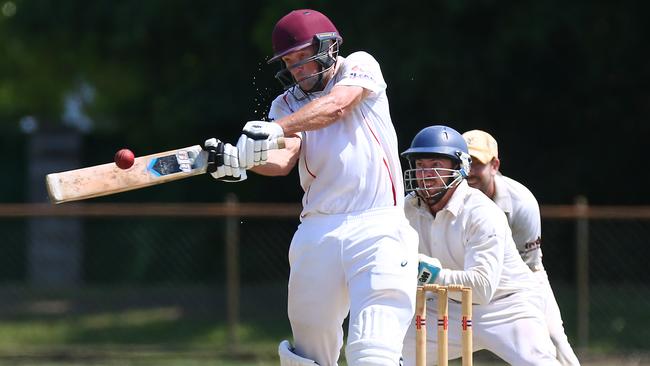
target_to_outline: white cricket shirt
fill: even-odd
[[[523,184],[497,173],[495,177],[495,194],[494,201],[505,213],[512,231],[512,236],[514,240],[518,251],[525,263],[534,271],[538,271],[543,269],[542,261],[541,238],[541,221],[539,205],[533,194]]]
[[[286,91],[273,101],[269,114],[270,119],[277,119],[294,112],[314,99],[327,94],[337,85],[360,86],[370,91],[369,95],[358,105],[339,120],[324,128],[300,133],[302,140],[299,163],[299,172],[301,184],[304,191],[302,217],[312,214],[336,214],[358,212],[373,208],[392,206],[402,207],[404,194],[396,133],[390,115],[385,83],[378,62],[367,52],[356,52],[346,57],[338,57],[336,72],[322,92],[312,93],[304,100],[297,100],[290,91]]]
[[[491,301],[525,289],[539,289],[538,282],[520,257],[511,236],[510,228],[503,212],[496,204],[480,191],[470,187],[464,179],[458,187],[445,207],[433,217],[425,203],[420,201],[414,193],[407,195],[405,203],[405,213],[411,225],[419,234],[419,252],[439,259],[443,268],[435,282],[442,285],[457,284],[472,287],[473,302],[477,304],[487,304]],[[460,300],[458,293],[449,293],[450,297]]]

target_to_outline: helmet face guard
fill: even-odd
[[[422,198],[432,203],[439,201],[449,189],[456,187],[467,176],[463,174],[463,169],[431,168],[414,168],[415,164],[410,162],[411,169],[404,170],[404,178],[405,190],[407,193],[414,192]],[[443,184],[436,186],[440,182]]]
[[[471,160],[465,140],[456,130],[445,126],[430,126],[420,131],[414,138],[409,149],[400,154],[409,161],[409,169],[405,170],[404,174],[405,192],[414,192],[430,203],[434,203],[440,200],[448,190],[454,188],[469,175]],[[432,168],[417,168],[415,163],[416,159],[437,158],[441,157],[449,159],[456,164],[456,169]],[[430,192],[439,180],[442,184],[437,192]]]
[[[322,83],[322,76],[335,66],[339,50],[340,38],[337,34],[330,32],[315,35],[312,44],[316,51],[314,55],[304,59],[288,68],[286,66],[284,62],[281,62],[281,69],[276,73],[275,77],[281,84],[284,90],[288,90],[303,81],[311,78],[318,77],[318,82],[309,90],[302,90],[303,94],[315,91],[320,91],[325,85],[318,85]],[[290,70],[294,68],[302,66],[313,61],[317,62],[320,66],[320,71],[300,80],[295,80]]]

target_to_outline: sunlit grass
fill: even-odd
[[[175,288],[163,297],[159,289],[151,293],[143,290],[142,298],[164,298],[166,305],[160,305],[158,300],[132,303],[118,301],[118,305],[110,302],[132,295],[132,291],[93,290],[54,294],[35,294],[25,291],[10,291],[8,298],[16,304],[0,318],[0,365],[24,365],[55,366],[90,365],[187,366],[196,365],[255,366],[278,365],[277,345],[280,340],[290,337],[290,329],[284,310],[258,309],[259,303],[250,300],[242,303],[248,309],[242,317],[236,333],[238,341],[233,340],[227,325],[223,308],[204,302],[204,298],[192,298],[197,293],[188,290],[183,296],[181,290]],[[648,319],[644,316],[646,308],[632,305],[645,301],[647,293],[619,286],[615,288],[594,288],[593,295],[614,294],[608,301],[595,302],[591,309],[592,332],[606,326],[608,331],[592,333],[589,355],[592,359],[605,360],[621,354],[621,344],[642,351],[647,338]],[[563,305],[563,314],[568,329],[573,331],[575,309],[574,294],[558,286],[558,299]],[[476,365],[499,365],[504,364],[482,356],[476,357]],[[189,295],[191,301],[173,303],[166,300]],[[582,362],[586,365],[604,365],[594,362]],[[460,365],[458,361],[451,361],[450,365]],[[255,300],[261,291],[255,289]],[[18,298],[23,292],[29,295]],[[342,358],[340,366],[346,365]]]

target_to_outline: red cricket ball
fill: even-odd
[[[121,149],[117,151],[114,157],[115,164],[122,169],[127,169],[133,166],[135,157],[133,152],[128,149]]]

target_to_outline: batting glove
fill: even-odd
[[[284,132],[281,126],[273,122],[255,121],[251,121],[246,123],[242,131],[243,132],[237,143],[237,148],[239,152],[239,160],[241,168],[249,169],[255,166],[266,164],[267,160],[267,153],[269,149],[278,149],[284,147]]]
[[[239,182],[245,180],[247,177],[245,169],[240,168],[237,148],[228,143],[224,143],[217,139],[212,138],[205,141],[204,144],[203,149],[208,152],[208,159],[207,172],[211,174],[215,179],[226,182]]]
[[[418,285],[422,286],[421,285],[434,283],[442,267],[440,261],[436,258],[429,257],[423,254],[419,254],[418,271]]]

